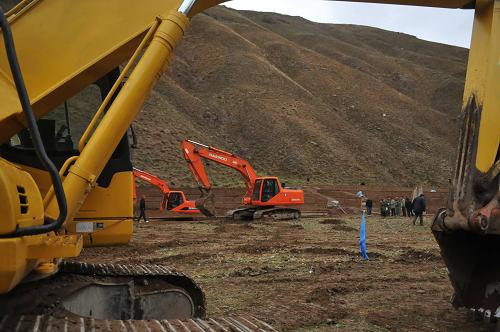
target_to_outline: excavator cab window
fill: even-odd
[[[161,204],[161,208],[162,210],[167,208],[168,201],[169,197],[168,193],[165,193],[162,198]]]
[[[59,170],[69,157],[80,155],[76,145],[94,115],[88,110],[97,110],[101,102],[105,97],[119,75],[119,70],[115,69],[93,84],[88,86],[78,94],[56,108],[37,121],[42,140],[48,155]],[[34,150],[28,129],[24,129],[12,137],[9,142],[0,146],[0,156],[12,162],[38,169],[45,170],[44,166],[40,162]],[[128,139],[126,134],[118,145],[111,158],[97,181],[99,187],[108,187],[114,174],[119,172],[132,171]]]
[[[173,192],[168,195],[167,210],[171,210],[175,208],[184,203],[183,197],[182,197],[181,193],[177,192]]]
[[[42,140],[44,147],[49,154],[54,154],[59,156],[67,154],[72,155],[77,155],[78,151],[75,149],[73,140],[71,134],[71,129],[74,125],[70,125],[70,115],[66,101],[64,104],[64,110],[58,108],[44,117],[38,120],[37,124]],[[9,143],[10,147],[19,149],[25,152],[32,150],[34,150],[30,133],[28,129],[24,129],[12,137]]]
[[[262,181],[263,180],[259,179],[254,183],[254,186],[252,196],[252,200],[256,201],[260,201],[260,193]]]
[[[262,188],[262,202],[267,202],[279,193],[279,187],[277,179],[264,179],[263,185]]]

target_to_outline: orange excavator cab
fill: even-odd
[[[178,213],[187,214],[200,214],[200,210],[195,207],[195,202],[187,199],[185,193],[181,191],[173,191],[164,194],[161,205],[161,210],[165,210]]]
[[[245,196],[243,199],[243,204],[248,205],[272,206],[275,205],[296,205],[304,203],[304,195],[302,190],[296,189],[284,188],[284,187],[277,177],[260,177],[255,180],[252,191],[252,197]]]

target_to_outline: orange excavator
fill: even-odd
[[[231,219],[243,219],[247,220],[258,219],[265,217],[270,217],[274,219],[299,219],[301,214],[300,210],[289,206],[304,205],[304,192],[300,189],[284,188],[277,177],[258,177],[254,169],[246,160],[231,153],[190,140],[184,140],[181,145],[181,149],[190,169],[202,192],[202,199],[196,201],[196,205],[204,214],[208,209],[205,205],[205,203],[211,195],[212,186],[208,178],[202,159],[206,159],[231,168],[239,172],[245,181],[246,193],[242,200],[244,207],[227,211],[226,216]]]
[[[145,181],[157,187],[161,190],[162,194],[162,199],[160,205],[160,211],[164,211],[166,209],[167,211],[179,213],[184,214],[199,214],[200,210],[195,207],[195,201],[187,200],[185,193],[181,191],[174,191],[169,188],[166,182],[159,178],[147,172],[138,169],[134,167],[133,172],[134,179],[140,179]],[[134,199],[136,198],[136,186],[134,181],[133,191]]]

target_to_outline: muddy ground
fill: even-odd
[[[186,222],[157,221],[138,225],[132,243],[123,247],[85,249],[81,259],[88,262],[139,263],[158,263],[170,265],[191,275],[203,288],[207,297],[209,316],[251,314],[272,324],[282,330],[301,331],[477,331],[482,327],[469,319],[465,311],[455,311],[448,303],[452,290],[436,244],[429,229],[429,219],[424,227],[412,226],[406,218],[383,219],[376,216],[367,219],[369,261],[361,260],[358,247],[358,232],[359,216],[305,219],[298,222],[258,222],[250,224],[239,224],[220,221]]]

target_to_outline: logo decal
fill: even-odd
[[[224,161],[228,161],[229,160],[225,157],[217,155],[210,153],[209,154],[210,157]]]

